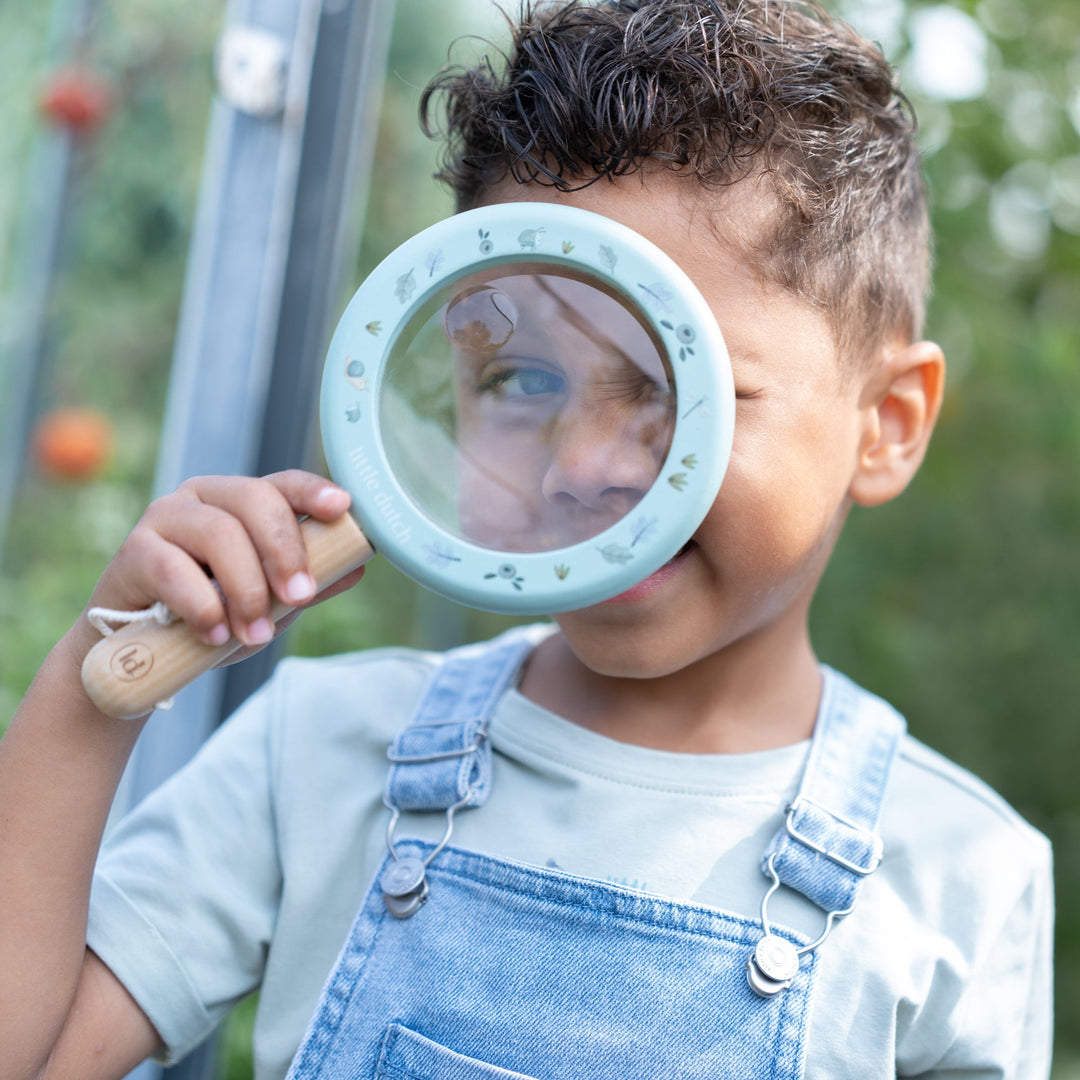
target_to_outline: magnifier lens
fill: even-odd
[[[388,463],[412,501],[445,532],[490,550],[529,553],[565,548],[597,536],[631,511],[656,481],[671,444],[676,415],[673,374],[651,328],[621,295],[595,275],[552,264],[517,261],[452,279],[411,316],[388,354],[378,420]]]

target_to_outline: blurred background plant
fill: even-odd
[[[916,735],[986,779],[1055,843],[1057,880],[1057,1077],[1080,1076],[1080,802],[1073,768],[1080,755],[1080,556],[1080,9],[1073,0],[981,0],[929,5],[899,0],[837,0],[836,8],[879,41],[901,69],[919,112],[935,210],[938,267],[928,335],[942,341],[951,365],[947,401],[933,451],[909,494],[891,506],[853,516],[814,607],[815,639],[821,656],[898,704]],[[20,269],[14,241],[26,195],[27,160],[43,126],[74,115],[84,127],[61,274],[49,309],[48,365],[37,410],[79,409],[85,422],[38,435],[19,487],[0,567],[0,730],[5,725],[44,654],[79,612],[97,576],[149,499],[211,90],[210,57],[224,14],[219,0],[107,0],[100,5],[88,61],[102,85],[58,85],[47,64],[48,5],[0,5],[0,354],[10,346]],[[431,181],[435,151],[417,132],[418,93],[460,33],[498,34],[499,20],[489,0],[398,0],[363,242],[353,285],[395,244],[451,211],[450,197]],[[377,559],[362,590],[305,616],[293,633],[291,648],[313,654],[401,641],[438,645],[430,599]],[[222,1069],[230,1077],[250,1076],[248,1006],[225,1032]],[[493,633],[506,621],[462,610],[449,619],[440,609],[441,636]],[[486,47],[465,40],[455,57]]]

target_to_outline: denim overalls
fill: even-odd
[[[757,919],[450,847],[454,812],[483,804],[490,792],[493,765],[485,725],[500,697],[513,682],[535,639],[518,630],[485,645],[452,651],[433,677],[411,721],[393,742],[384,800],[392,811],[387,856],[352,926],[287,1080],[585,1080],[797,1078],[804,1074],[806,1023],[815,981],[816,951],[836,919],[852,911],[860,880],[877,867],[882,849],[875,830],[892,762],[905,725],[897,713],[835,672],[824,668],[824,694],[801,787],[762,859],[764,900]],[[823,910],[823,931],[816,941],[768,922],[767,900],[781,884],[797,890]],[[447,829],[438,844],[394,837],[399,810],[443,812]]]

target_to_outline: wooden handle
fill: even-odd
[[[82,683],[97,708],[116,719],[132,719],[150,712],[158,702],[170,698],[197,677],[243,646],[235,637],[217,648],[204,644],[184,622],[176,622],[165,627],[155,623],[129,624],[101,641],[88,652],[82,667]],[[329,524],[308,517],[299,525],[308,553],[309,567],[320,591],[368,561],[375,554],[372,546],[349,514]],[[276,601],[270,612],[275,623],[293,608]]]

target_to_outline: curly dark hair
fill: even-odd
[[[524,0],[509,48],[496,68],[486,56],[473,68],[445,67],[424,90],[420,108],[425,133],[446,140],[437,178],[451,185],[461,210],[477,205],[491,186],[506,178],[573,190],[657,163],[714,189],[756,175],[768,181],[778,210],[751,253],[763,274],[827,311],[842,350],[866,357],[886,339],[913,340],[921,331],[929,278],[929,225],[914,114],[880,50],[816,5],[802,0]]]

